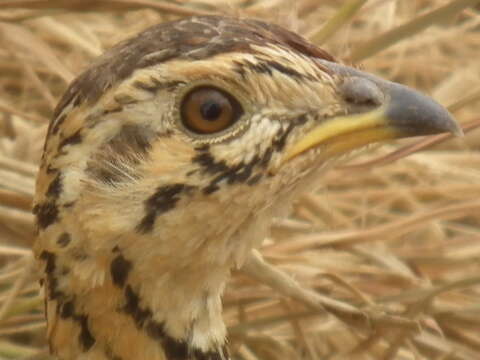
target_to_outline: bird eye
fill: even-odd
[[[243,109],[237,100],[231,95],[222,90],[212,87],[203,86],[194,89],[185,95],[181,103],[181,118],[184,126],[193,132],[201,134],[210,134],[221,131],[232,125],[240,118],[243,113]]]

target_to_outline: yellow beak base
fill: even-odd
[[[313,129],[291,147],[287,151],[286,155],[284,159],[285,162],[313,148],[322,146],[322,156],[330,157],[335,155],[339,155],[349,151],[372,143],[394,139],[402,137],[402,132],[395,128],[388,125],[388,119],[386,118],[384,109],[380,108],[371,112],[346,116],[335,117],[322,123]]]

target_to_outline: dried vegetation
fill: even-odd
[[[258,17],[285,25],[325,47],[343,61],[428,92],[452,111],[465,128],[466,138],[452,139],[448,136],[413,140],[371,149],[319,179],[319,190],[299,198],[290,218],[277,220],[260,253],[255,255],[243,270],[234,274],[225,294],[225,316],[230,328],[230,340],[237,359],[436,359],[463,360],[480,358],[480,132],[477,128],[480,123],[480,0],[370,0],[366,1],[266,0],[187,0],[165,1],[143,0],[1,0],[0,13],[0,359],[48,359],[42,299],[38,293],[37,276],[30,249],[34,238],[30,205],[34,189],[34,178],[51,110],[69,82],[89,61],[115,42],[151,24],[191,14],[216,13]]]

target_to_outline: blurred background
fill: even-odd
[[[105,49],[152,24],[198,14],[224,14],[262,19],[290,28],[333,54],[338,60],[430,94],[452,112],[465,129],[466,137],[453,139],[444,135],[425,139],[419,138],[367,149],[318,179],[318,190],[299,197],[289,218],[276,219],[270,235],[260,251],[271,267],[263,264],[258,273],[236,271],[223,299],[233,357],[246,360],[325,359],[480,359],[480,128],[480,0],[296,0],[157,0],[0,0],[0,359],[50,359],[46,341],[42,297],[39,293],[38,274],[30,249],[34,240],[31,207],[36,171],[49,119],[60,96],[77,74]],[[297,287],[287,288],[285,274],[295,279]],[[284,281],[273,283],[266,278],[279,275]]]

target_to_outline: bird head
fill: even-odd
[[[85,294],[107,283],[113,284],[115,305],[132,302],[133,293],[150,312],[173,339],[191,337],[194,347],[206,351],[214,344],[222,344],[225,329],[220,325],[207,340],[191,329],[204,306],[211,307],[209,324],[218,320],[219,298],[230,267],[241,264],[251,249],[263,239],[271,217],[287,206],[294,194],[319,179],[319,173],[338,158],[371,143],[409,136],[424,135],[447,131],[459,133],[459,128],[446,110],[429,98],[409,88],[339,64],[329,55],[298,36],[279,27],[256,21],[212,16],[192,18],[153,27],[111,49],[73,83],[58,106],[49,130],[38,185],[35,211],[40,234],[37,253],[48,260],[53,253],[56,262],[63,262],[71,271],[54,285],[66,287],[62,293]],[[147,327],[132,315],[130,320],[138,328]],[[89,310],[89,318],[101,317],[97,310]],[[167,310],[178,307],[178,314]]]

